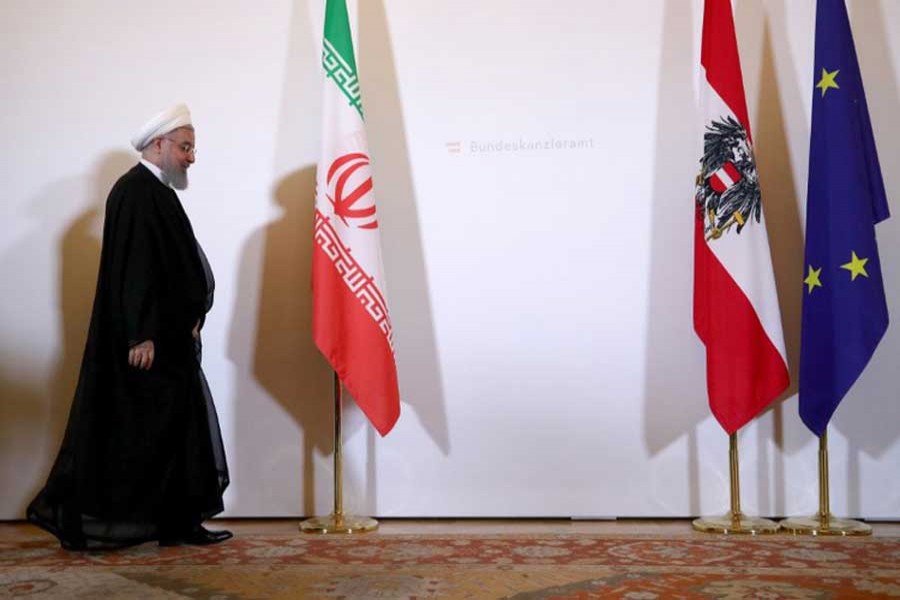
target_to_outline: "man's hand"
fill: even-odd
[[[200,320],[199,318],[195,326],[192,331],[192,335],[195,340],[199,338],[200,332],[199,334],[200,328]]]
[[[152,340],[147,340],[133,346],[129,349],[128,360],[129,365],[144,370],[149,370],[153,364],[155,351],[154,350],[154,344]]]

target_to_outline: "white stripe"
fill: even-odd
[[[734,226],[719,238],[711,240],[707,243],[711,250],[738,285],[753,306],[769,338],[786,362],[786,355],[781,317],[764,214],[759,223],[750,219],[739,235]],[[705,117],[704,127],[714,119],[719,120],[728,115],[736,117],[727,105],[705,79],[705,73],[702,81],[701,94],[705,91],[701,113]]]

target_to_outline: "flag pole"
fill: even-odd
[[[781,522],[781,527],[789,533],[796,535],[826,535],[863,536],[872,534],[872,527],[860,521],[835,517],[831,515],[829,501],[829,475],[827,437],[827,429],[819,438],[819,513],[810,517],[794,517],[786,519]]]
[[[695,519],[692,524],[695,530],[708,533],[733,534],[764,534],[775,533],[779,527],[778,523],[770,520],[757,517],[747,516],[741,512],[740,502],[739,466],[737,436],[736,432],[729,435],[730,506],[730,512],[723,516],[715,517],[703,517]]]
[[[345,514],[343,510],[343,497],[342,474],[343,469],[342,450],[342,384],[336,371],[333,375],[334,389],[334,447],[333,451],[334,467],[334,499],[333,512],[327,516],[310,518],[303,521],[299,529],[306,533],[329,534],[353,534],[374,531],[378,526],[378,522],[371,518]]]

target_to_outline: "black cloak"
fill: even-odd
[[[64,438],[46,485],[28,507],[27,518],[57,536],[66,548],[112,548],[181,533],[223,510],[222,497],[229,478],[217,416],[200,363],[200,342],[191,331],[211,307],[214,285],[211,272],[176,193],[140,163],[116,181],[107,201],[98,280],[85,351]],[[128,348],[147,339],[154,342],[156,358],[147,372],[127,365]]]

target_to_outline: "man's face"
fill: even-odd
[[[160,168],[168,181],[175,189],[182,190],[187,189],[188,183],[187,170],[194,161],[195,135],[194,130],[184,127],[172,131],[161,138],[160,147]]]

